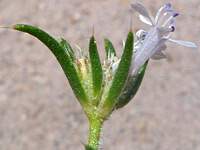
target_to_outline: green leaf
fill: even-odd
[[[92,36],[90,40],[89,47],[89,52],[91,64],[92,73],[93,83],[93,89],[96,96],[99,96],[101,90],[102,84],[102,80],[103,76],[102,72],[102,68],[98,52],[96,42],[94,36]]]
[[[99,107],[100,113],[103,117],[107,117],[111,112],[114,109],[117,99],[122,91],[125,84],[127,80],[131,63],[133,51],[133,33],[131,29],[128,35],[126,42],[124,51],[119,65],[116,73],[114,77],[113,82],[110,89],[108,93],[108,95],[104,103],[100,103],[100,109]]]
[[[56,58],[60,64],[64,72],[67,77],[72,88],[76,96],[82,105],[87,101],[87,98],[84,90],[81,83],[80,79],[74,66],[70,58],[65,49],[61,46],[59,42],[58,42],[52,37],[48,34],[42,30],[32,26],[28,25],[20,24],[16,24],[18,25],[13,26],[13,29],[24,32],[28,33],[33,36],[37,38],[44,44],[49,48]]]
[[[121,95],[120,96],[116,105],[117,110],[119,108],[120,108],[124,107],[127,103],[128,104],[135,95],[137,92],[140,86],[144,76],[148,63],[148,62],[147,60],[144,64],[139,70],[136,76],[135,77],[131,77],[128,82],[128,84],[125,88]]]
[[[116,55],[115,48],[114,47],[110,40],[106,39],[104,39],[105,48],[106,52],[106,57],[108,60],[108,56],[112,54],[114,54],[115,57]]]

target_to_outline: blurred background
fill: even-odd
[[[81,141],[86,143],[88,138],[89,126],[88,121],[81,109],[80,105],[76,99],[62,70],[55,58],[47,48],[37,40],[29,35],[12,30],[0,29],[0,150],[82,150],[83,148]],[[125,108],[114,112],[106,123],[103,128],[103,133],[101,139],[101,150],[172,150],[200,150],[200,50],[184,47],[168,42],[168,47],[166,51],[168,58],[163,60],[157,61],[151,60],[148,67],[142,84],[136,96]],[[95,26],[95,35],[101,57],[105,58],[103,39],[108,37],[113,43],[119,56],[122,54],[122,41],[126,38],[130,25],[131,15],[133,18],[133,28],[134,32],[141,28],[148,30],[149,26],[145,25],[139,21],[138,14],[133,12],[130,6],[130,2],[139,2],[155,15],[159,8],[169,2],[172,2],[172,9],[181,14],[176,19],[176,31],[171,38],[179,40],[191,41],[200,46],[200,0],[194,0],[187,1],[183,0],[170,1],[162,0],[101,0],[97,1],[93,0],[21,0],[0,0],[0,26],[10,26],[19,23],[31,24],[43,29],[52,35],[56,38],[63,37],[73,45],[78,44],[81,48],[88,49],[88,41],[91,34],[93,26]]]

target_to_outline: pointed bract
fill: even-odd
[[[93,88],[95,96],[99,97],[100,91],[101,93],[102,81],[103,77],[102,70],[101,62],[99,56],[96,43],[94,36],[92,36],[90,40],[89,47],[89,52],[91,64],[92,75],[93,81]]]
[[[127,37],[127,38],[123,54],[117,70],[112,83],[111,87],[109,91],[106,99],[104,100],[106,101],[101,101],[99,105],[100,115],[103,115],[101,116],[106,117],[104,119],[109,116],[109,115],[112,111],[114,109],[116,102],[117,104],[117,99],[122,91],[124,87],[127,80],[131,63],[132,56],[133,52],[133,33],[134,32],[130,31]]]
[[[137,74],[136,76],[132,77],[129,78],[126,86],[120,96],[117,102],[116,106],[117,110],[119,108],[121,108],[128,104],[135,95],[137,92],[140,86],[144,76],[148,63],[148,60],[140,69]]]
[[[16,24],[18,25],[13,26],[13,29],[24,32],[28,33],[33,36],[37,38],[49,48],[56,58],[60,64],[64,72],[67,77],[72,88],[77,98],[81,104],[82,105],[86,104],[87,100],[87,97],[81,83],[80,79],[74,66],[66,50],[62,47],[60,43],[59,43],[52,37],[48,34],[42,30],[38,28],[28,25],[20,24]]]

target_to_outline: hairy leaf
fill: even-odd
[[[33,36],[37,38],[44,44],[49,48],[56,58],[60,64],[64,72],[67,77],[72,88],[76,96],[82,105],[86,100],[87,102],[87,98],[76,70],[69,56],[66,51],[61,45],[58,41],[57,41],[51,36],[44,31],[40,29],[33,26],[22,24],[18,24],[14,26],[13,25],[13,29],[24,32],[28,33]]]

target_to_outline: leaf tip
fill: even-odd
[[[96,26],[93,26],[92,33],[92,37],[94,37],[95,27]]]
[[[11,27],[7,26],[2,26],[4,27],[0,27],[0,28],[9,29],[14,29],[14,26],[9,26]]]
[[[106,37],[104,40],[104,43],[107,43],[108,41],[108,39]]]
[[[129,33],[130,35],[130,33],[133,34],[133,32],[132,28],[130,28]]]
[[[133,19],[132,21],[132,17],[131,15],[130,26],[130,30],[132,30],[132,25]]]

